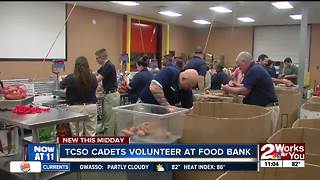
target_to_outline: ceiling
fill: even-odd
[[[300,24],[300,21],[291,19],[288,15],[295,14],[301,14],[304,7],[307,9],[309,14],[308,23],[320,23],[320,2],[309,2],[301,1],[289,2],[295,7],[292,9],[288,9],[280,10],[271,5],[271,2],[263,1],[256,2],[252,1],[135,1],[140,3],[140,5],[132,7],[124,6],[107,1],[79,1],[78,5],[91,8],[98,9],[121,14],[131,14],[148,17],[164,21],[170,23],[190,27],[206,27],[210,25],[201,25],[193,23],[192,20],[197,19],[204,19],[210,21],[214,20],[214,26],[251,26],[274,25],[279,25]],[[221,5],[233,10],[233,12],[223,14],[217,13],[209,9],[209,7],[216,6]],[[179,17],[168,17],[157,13],[161,10],[172,10],[183,15]],[[256,20],[252,23],[244,23],[237,20],[239,16],[248,16]],[[72,3],[74,2],[68,1],[66,3]]]

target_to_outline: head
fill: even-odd
[[[264,54],[260,54],[262,55],[259,55],[258,59],[258,63],[264,66],[266,66],[268,63],[268,56]]]
[[[286,57],[284,61],[284,67],[288,67],[289,66],[292,64],[292,61],[290,57]]]
[[[169,54],[165,55],[164,56],[162,59],[162,65],[163,67],[173,63],[172,60],[173,60],[173,56]]]
[[[216,64],[214,67],[214,68],[216,71],[217,72],[222,72],[224,67],[220,64]]]
[[[176,66],[177,66],[181,69],[183,69],[184,65],[184,63],[182,59],[176,58],[175,59]]]
[[[140,71],[145,68],[149,66],[148,65],[149,57],[145,55],[139,58],[141,59],[138,60],[136,64],[138,71]]]
[[[265,66],[269,67],[272,67],[273,65],[273,61],[269,59],[267,65]]]
[[[97,63],[101,65],[105,63],[108,58],[107,50],[103,48],[98,50],[95,52],[95,54]]]
[[[91,86],[91,78],[92,78],[90,69],[87,58],[83,56],[79,57],[78,57],[75,62],[74,74],[76,81],[76,86],[79,91],[77,93],[83,98],[89,94]]]
[[[236,59],[236,64],[239,68],[241,71],[241,72],[245,73],[248,69],[249,68],[251,63],[253,62],[252,55],[248,52],[240,52]]]
[[[197,46],[195,50],[195,51],[194,55],[199,57],[203,58],[204,54],[203,55],[203,50],[201,46]]]
[[[198,81],[198,74],[196,70],[192,69],[188,69],[183,71],[182,71],[179,76],[179,82],[181,86],[182,89],[186,90],[190,90],[197,85]]]

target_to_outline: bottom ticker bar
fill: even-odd
[[[161,163],[144,163],[138,162],[136,163],[70,163],[71,167],[70,168],[71,171],[156,171],[160,172],[165,171],[258,171],[258,162],[223,162],[201,163]]]

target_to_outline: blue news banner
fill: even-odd
[[[160,172],[167,171],[258,171],[258,145],[254,144],[239,144],[229,145],[219,144],[215,145],[199,144],[194,145],[170,144],[127,144],[123,145],[101,144],[63,144],[59,145],[53,144],[28,144],[28,151],[26,154],[25,159],[29,161],[41,161],[42,171],[156,171]]]

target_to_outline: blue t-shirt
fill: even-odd
[[[208,69],[208,65],[206,63],[202,58],[195,56],[189,60],[188,61],[184,68],[185,69],[193,69],[197,71],[199,75],[206,77],[205,76]]]
[[[270,68],[272,67],[264,67],[272,78],[276,78],[276,71],[275,67]]]
[[[153,75],[149,72],[147,68],[143,68],[139,73],[135,74],[132,80],[129,84],[129,85],[132,89],[128,91],[128,97],[130,102],[132,103],[136,103],[138,99],[138,95],[142,90],[143,89],[147,86],[149,87],[150,83],[153,78]]]
[[[67,103],[72,105],[72,104],[91,103],[96,103],[97,99],[96,98],[96,91],[98,84],[96,77],[92,73],[91,83],[91,87],[89,92],[88,95],[83,98],[81,96],[78,92],[82,90],[80,89],[78,89],[76,85],[76,80],[74,75],[72,74],[71,74],[66,77],[60,83],[60,88],[62,89],[66,89],[66,97]]]
[[[211,89],[216,90],[220,90],[221,88],[222,83],[223,85],[228,84],[229,80],[229,77],[222,71],[217,73],[213,75],[212,74],[211,81]]]
[[[115,67],[111,62],[109,59],[97,72],[102,76],[103,76],[103,78],[102,82],[104,90],[106,93],[112,90],[116,90],[117,88],[117,75]]]
[[[249,68],[247,72],[245,74],[242,83],[245,87],[251,90],[250,94],[249,94],[243,99],[243,103],[246,104],[256,105],[264,107],[269,104],[271,103],[278,102],[273,83],[271,77],[265,69],[260,65],[253,63],[252,63]]]
[[[159,72],[154,78],[154,80],[161,84],[165,97],[169,103],[170,105],[174,105],[180,102],[181,102],[182,107],[187,108],[191,108],[193,105],[193,101],[192,90],[184,90],[179,88],[179,77],[180,71],[176,68],[172,66],[169,66],[162,68]],[[139,96],[139,97],[144,103],[155,104],[159,104],[154,97],[149,88],[149,86],[146,86],[142,91]]]

